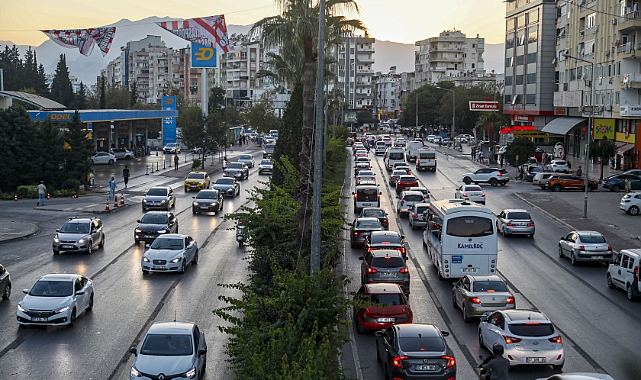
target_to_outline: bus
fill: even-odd
[[[467,274],[478,275],[497,275],[497,260],[498,246],[494,215],[488,207],[464,200],[441,200],[432,202],[428,211],[428,221],[423,233],[423,245],[427,247],[428,255],[437,269],[439,278],[444,279],[452,278],[457,279]]]

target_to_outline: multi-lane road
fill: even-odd
[[[233,372],[225,361],[224,344],[228,339],[217,328],[225,322],[211,313],[215,308],[225,306],[217,297],[234,293],[217,285],[247,281],[246,254],[236,243],[232,222],[219,215],[191,215],[192,194],[184,194],[181,176],[161,174],[146,177],[129,188],[127,202],[134,205],[116,213],[100,215],[106,230],[106,247],[91,254],[52,256],[51,241],[56,231],[73,212],[49,212],[21,206],[21,202],[2,202],[3,214],[15,215],[15,220],[36,222],[41,232],[24,240],[0,243],[0,262],[11,271],[14,291],[9,301],[0,301],[0,378],[59,379],[127,379],[133,358],[127,349],[136,344],[152,321],[177,319],[195,321],[205,334],[209,348],[206,379],[233,379]],[[619,380],[627,378],[623,369],[625,361],[639,362],[641,303],[628,303],[623,292],[608,289],[605,283],[605,267],[600,265],[573,266],[557,255],[558,238],[566,233],[568,227],[521,200],[514,193],[538,192],[527,183],[510,183],[504,187],[485,187],[488,206],[496,213],[508,206],[529,209],[538,227],[535,238],[499,238],[499,270],[515,294],[518,308],[538,308],[547,314],[562,333],[566,356],[565,371],[599,371],[608,373]],[[421,231],[408,228],[407,219],[395,218],[396,194],[389,188],[381,157],[374,158],[373,151],[370,155],[384,195],[382,203],[392,217],[390,228],[404,234],[409,247],[409,266],[412,277],[410,300],[416,322],[433,323],[452,333],[447,339],[457,358],[458,379],[473,379],[478,355],[489,355],[478,347],[477,322],[464,323],[460,310],[451,307],[451,281],[440,281],[422,245]],[[186,274],[154,274],[142,277],[139,261],[145,247],[133,243],[133,229],[142,213],[139,204],[145,191],[153,185],[172,185],[177,193],[176,213],[180,223],[180,232],[193,236],[200,245],[200,264],[187,268]],[[30,287],[41,275],[53,272],[79,272],[93,278],[96,291],[95,310],[79,317],[74,328],[18,328],[15,318],[17,304],[22,297],[21,289]],[[438,172],[417,172],[421,183],[430,189],[435,199],[452,198],[464,172],[478,169],[478,164],[460,156],[438,153]],[[351,331],[352,342],[345,346],[341,360],[348,377],[359,379],[383,379],[384,375],[375,358],[373,334],[359,335]],[[346,246],[340,270],[354,280],[346,291],[357,291],[362,250]],[[513,369],[511,379],[533,379],[553,374],[551,367]],[[232,212],[250,201],[244,189],[241,196],[225,200],[225,213]],[[615,196],[604,191],[591,195],[594,204],[599,208],[598,198],[611,203]],[[259,185],[257,170],[253,169],[248,180],[242,182],[243,189]],[[343,194],[349,195],[354,183],[350,164]],[[346,201],[346,214],[349,221],[354,217],[351,203]],[[582,197],[580,193],[560,193],[557,197]]]

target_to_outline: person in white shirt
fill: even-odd
[[[38,201],[37,206],[44,206],[44,203],[45,195],[47,191],[46,186],[45,186],[43,181],[40,181],[40,183],[37,187],[38,195]]]

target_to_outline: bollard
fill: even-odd
[[[121,196],[120,205],[125,205],[124,196],[122,193]]]
[[[158,151],[156,151],[156,155],[158,158]]]
[[[117,195],[114,195],[114,203],[113,207],[115,208],[119,207],[118,203],[118,199]]]
[[[159,171],[159,164],[157,161],[157,166],[156,171]]]
[[[166,169],[166,160],[163,159],[163,169]]]
[[[106,202],[106,206],[105,211],[110,211],[109,204],[109,197],[108,197]]]
[[[50,200],[50,194],[51,193],[47,192],[47,199]]]
[[[18,197],[17,194],[14,194],[14,201],[18,202],[16,201],[18,201]]]

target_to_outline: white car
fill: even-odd
[[[361,185],[376,185],[376,177],[374,172],[369,170],[362,170],[360,171],[359,171],[356,177],[356,186]]]
[[[455,195],[455,199],[463,199],[463,200],[467,199],[473,202],[477,202],[483,204],[486,202],[486,197],[484,192],[481,186],[475,185],[462,185],[456,190]]]
[[[272,174],[274,165],[271,159],[262,159],[260,163],[259,164],[258,170],[258,174]]]
[[[424,196],[424,203],[429,203],[431,202],[430,198],[430,194],[428,189],[424,187],[410,187],[405,190],[410,191],[420,191]]]
[[[394,146],[397,147],[404,147],[406,146],[406,142],[405,138],[399,137],[398,139],[397,137],[394,143]]]
[[[146,252],[142,255],[141,266],[143,274],[151,272],[177,272],[184,273],[185,269],[188,264],[198,264],[198,246],[196,241],[190,236],[179,234],[165,234],[157,237]]]
[[[94,164],[107,164],[111,165],[115,163],[117,159],[115,155],[113,153],[105,152],[97,152],[96,154],[91,157],[91,163]]]
[[[635,192],[633,193],[629,193],[624,195],[620,202],[620,209],[626,212],[631,215],[635,216],[638,215],[641,208],[641,192]]]
[[[428,135],[427,137],[427,141],[431,143],[434,143],[435,141],[435,135]]]
[[[131,151],[124,148],[123,148],[112,151],[117,159],[123,159],[128,160],[134,157],[134,152]]]
[[[181,150],[177,143],[169,143],[163,147],[163,152],[166,153],[180,153]]]
[[[549,172],[560,172],[567,173],[569,172],[569,168],[567,162],[564,160],[552,160],[552,162],[551,163],[547,165],[546,170]]]
[[[254,168],[255,164],[255,162],[253,156],[250,154],[241,154],[238,159],[238,160],[236,161],[245,163],[250,168]]]
[[[92,310],[94,303],[94,291],[92,279],[78,274],[49,274],[41,277],[31,288],[22,290],[26,295],[18,305],[17,316],[17,321],[20,326],[33,325],[43,325],[58,326],[65,325],[69,327],[73,326],[77,316],[87,310]]]

